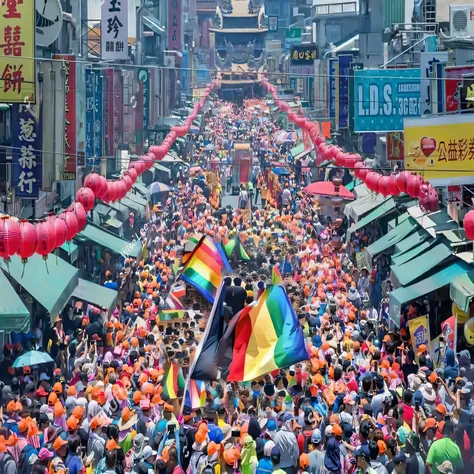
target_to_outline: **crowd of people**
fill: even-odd
[[[467,472],[472,458],[474,404],[473,368],[468,350],[458,354],[447,348],[443,365],[435,368],[426,345],[412,346],[408,329],[389,330],[388,314],[383,308],[381,276],[355,265],[353,244],[343,244],[346,221],[321,215],[316,202],[300,195],[302,182],[293,173],[280,183],[286,197],[274,207],[255,199],[253,208],[212,208],[204,194],[206,184],[200,172],[179,182],[176,190],[165,202],[153,208],[153,218],[143,238],[142,259],[125,258],[116,278],[111,272],[104,276],[106,286],[119,290],[119,307],[110,313],[76,303],[55,321],[52,332],[28,343],[48,351],[56,365],[13,368],[14,361],[27,349],[19,343],[5,346],[0,367],[2,391],[0,438],[0,474],[110,474],[114,473],[161,474],[270,474],[354,474],[446,474]],[[213,306],[194,289],[179,281],[179,266],[203,234],[224,245],[237,238],[248,259],[236,254],[228,255],[234,272],[226,278],[225,306],[231,316],[254,302],[271,283],[276,266],[303,333],[308,359],[242,383],[220,378],[200,382],[197,402],[187,403],[188,377]],[[215,102],[223,111],[209,120],[215,137],[207,136],[217,151],[226,148],[238,136],[250,140],[258,162],[255,174],[257,189],[265,184],[261,160],[268,154],[284,154],[287,146],[271,139],[277,128],[266,120],[255,123],[255,113]],[[179,370],[178,384],[169,384],[173,370]],[[176,296],[183,308],[176,307]]]

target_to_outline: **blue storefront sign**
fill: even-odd
[[[94,165],[94,103],[94,82],[95,76],[94,72],[90,69],[86,69],[85,73],[86,89],[86,159],[87,165],[92,166]]]
[[[354,86],[354,132],[386,132],[403,131],[403,118],[420,117],[420,69],[390,69],[388,70],[363,70],[355,71]]]
[[[94,139],[95,155],[97,161],[100,162],[100,160],[103,155],[103,85],[103,78],[102,74],[98,71],[94,71],[95,78],[94,82],[95,90],[95,109],[94,124],[95,122],[94,131]]]
[[[13,168],[13,181],[16,197],[22,198],[37,199],[42,185],[42,136],[40,104],[12,104],[12,124]]]
[[[350,67],[353,60],[353,54],[343,55],[338,57],[338,62],[339,66],[338,70],[339,78],[339,110],[338,125],[339,129],[344,129],[349,127],[349,87]]]
[[[329,60],[329,89],[328,93],[329,103],[329,118],[335,118],[336,110],[336,72],[338,60],[334,58]]]

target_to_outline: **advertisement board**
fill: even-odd
[[[405,119],[404,127],[405,145],[405,168],[411,171],[420,172],[424,178],[432,183],[436,180],[436,185],[463,184],[474,183],[473,163],[474,157],[474,115],[467,114],[418,119]]]
[[[353,58],[352,53],[347,55],[341,55],[338,57],[339,71],[339,83],[338,87],[339,103],[338,126],[339,129],[344,129],[349,127],[349,83],[350,69]]]
[[[168,3],[168,49],[176,51],[182,51],[182,0],[170,0]]]
[[[285,37],[286,47],[288,48],[293,45],[300,45],[302,40],[302,29],[300,28],[288,28],[285,33]]]
[[[409,117],[418,117],[420,113],[420,69],[380,70],[365,70],[355,71],[354,86],[354,132],[380,132],[403,131],[403,119]]]
[[[463,81],[463,75],[472,74],[474,73],[474,66],[464,65],[466,66],[460,66],[446,67],[444,72],[445,82],[445,112],[457,112],[460,108],[460,91]]]
[[[404,139],[403,132],[392,132],[387,134],[387,161],[404,161]]]
[[[128,0],[102,0],[101,15],[101,30],[100,34],[101,42],[101,59],[112,60],[128,59]]]
[[[293,46],[292,45],[290,55],[290,61],[291,65],[299,66],[310,65],[314,64],[314,61],[319,58],[318,53],[317,46],[313,44]]]
[[[440,89],[442,90],[442,78],[438,72],[442,70],[442,64],[448,62],[448,52],[421,52],[420,57],[421,82],[420,98],[421,114],[442,113],[442,101],[438,101],[436,91]],[[435,82],[438,82],[438,87],[433,87]]]
[[[336,108],[336,71],[338,63],[337,64],[337,59],[334,58],[329,60],[329,83],[328,87],[329,117],[331,118],[335,118]]]

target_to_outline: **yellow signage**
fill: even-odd
[[[0,0],[0,103],[36,103],[35,91],[36,87],[35,68],[35,2],[31,0]]]
[[[405,169],[418,172],[427,180],[440,179],[450,180],[454,178],[474,178],[473,172],[474,162],[474,114],[461,115],[414,119],[405,119],[404,125],[405,159]]]

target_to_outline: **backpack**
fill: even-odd
[[[3,459],[0,462],[0,473],[3,473],[7,470],[5,469],[7,465],[11,460],[14,464],[15,462],[12,456],[7,452],[4,455]]]
[[[25,474],[29,474],[31,470],[30,458],[32,454],[37,454],[36,449],[31,445],[27,444],[22,451],[19,458],[18,467],[18,473]],[[0,470],[1,473],[5,471]]]
[[[192,453],[193,453],[192,446],[195,440],[196,430],[190,426],[184,424],[179,431],[179,440],[182,452],[181,457],[181,466],[184,471],[186,471],[189,465]]]
[[[215,461],[216,462],[207,462],[203,467],[201,474],[220,474],[220,468],[219,464]]]

